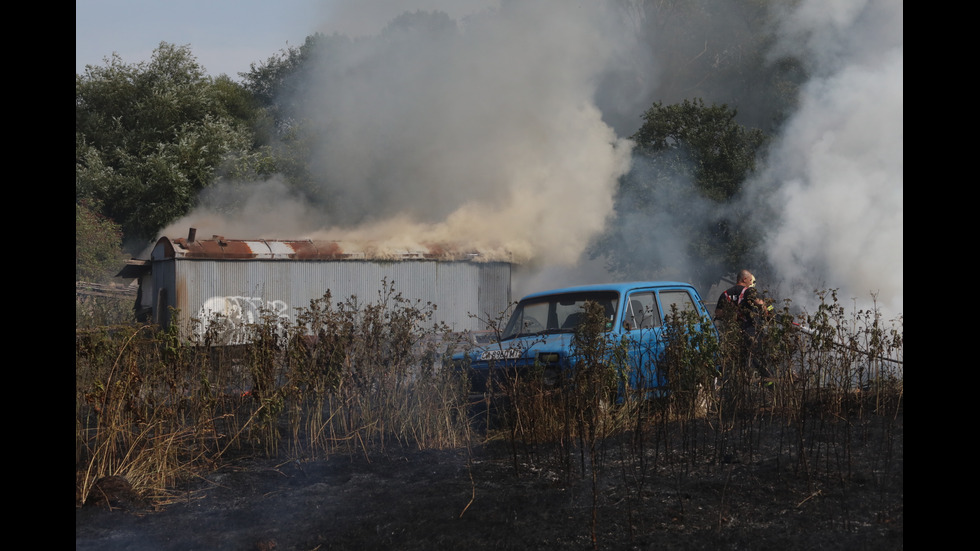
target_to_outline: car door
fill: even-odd
[[[630,388],[650,389],[660,386],[662,382],[656,370],[656,362],[662,351],[661,335],[662,331],[662,312],[654,289],[637,289],[628,293],[624,305],[624,313],[622,326],[626,351],[626,378]]]

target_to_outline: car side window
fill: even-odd
[[[637,292],[629,295],[626,305],[626,314],[624,319],[624,323],[628,323],[631,330],[655,328],[661,326],[662,322],[655,295],[652,291],[647,292]]]
[[[672,311],[672,306],[676,305],[677,312],[680,313],[687,311],[697,312],[695,304],[689,293],[683,290],[668,290],[660,292],[660,298],[662,302],[664,315],[669,316]]]

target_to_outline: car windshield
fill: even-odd
[[[505,328],[502,339],[509,339],[521,336],[568,332],[573,332],[584,316],[584,306],[587,301],[594,301],[604,308],[607,321],[606,330],[612,329],[619,300],[619,294],[614,291],[586,292],[566,293],[537,297],[524,300],[519,303]]]

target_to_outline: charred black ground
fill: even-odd
[[[593,486],[587,451],[570,447],[571,454],[557,454],[555,445],[528,445],[501,439],[465,449],[436,451],[390,450],[372,455],[336,456],[326,460],[273,460],[242,456],[183,489],[173,502],[156,510],[133,499],[122,488],[106,502],[76,509],[76,550],[168,550],[217,549],[237,550],[392,549],[513,549],[560,548],[581,549],[903,549],[903,413],[890,417],[872,416],[835,422],[823,421],[805,431],[774,418],[749,419],[722,433],[705,420],[665,425],[655,433],[635,434],[605,441],[597,454],[598,475]]]

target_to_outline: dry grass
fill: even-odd
[[[465,409],[465,380],[450,370],[438,370],[443,354],[452,353],[441,344],[444,330],[430,323],[431,306],[408,303],[390,289],[377,302],[360,307],[354,298],[335,307],[326,296],[300,315],[296,326],[285,329],[271,319],[254,327],[250,344],[233,347],[212,346],[207,332],[200,343],[182,342],[174,332],[158,332],[153,326],[133,326],[81,334],[76,343],[76,501],[84,504],[97,480],[111,476],[125,476],[141,496],[160,500],[180,481],[218,464],[229,454],[263,454],[268,456],[319,457],[341,453],[383,453],[388,446],[412,446],[421,449],[467,446],[471,435]]]
[[[577,336],[583,368],[558,389],[543,386],[538,378],[515,379],[501,389],[506,407],[486,434],[473,432],[473,418],[485,418],[489,404],[467,404],[467,380],[447,366],[446,330],[432,324],[432,305],[409,303],[389,288],[374,302],[362,305],[354,298],[335,306],[327,295],[299,314],[294,327],[285,328],[271,318],[254,327],[250,344],[233,347],[213,346],[209,334],[191,344],[151,326],[130,325],[79,333],[76,339],[76,503],[84,505],[97,481],[113,476],[125,476],[142,499],[164,504],[179,483],[214,468],[231,455],[252,454],[289,458],[320,458],[337,454],[375,454],[406,447],[421,449],[465,448],[482,438],[504,438],[511,444],[515,471],[549,469],[567,483],[591,479],[598,500],[598,481],[609,474],[607,456],[614,451],[627,493],[666,471],[680,477],[694,465],[758,456],[761,433],[782,433],[778,460],[791,461],[800,474],[815,480],[833,476],[845,485],[853,475],[846,462],[856,444],[855,430],[878,432],[866,441],[880,441],[892,431],[903,407],[903,348],[901,320],[886,325],[873,311],[846,315],[831,292],[823,306],[811,315],[774,317],[760,338],[765,363],[773,372],[773,385],[764,387],[724,338],[719,342],[697,328],[700,321],[676,315],[665,331],[668,346],[659,366],[671,382],[669,395],[658,398],[627,393],[619,403],[611,399],[626,365],[615,361],[617,343],[606,343],[587,323]],[[882,469],[889,469],[888,448],[880,450]]]

